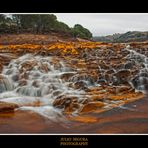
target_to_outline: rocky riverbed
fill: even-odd
[[[147,119],[147,111],[146,107],[147,102],[148,80],[148,51],[146,43],[140,43],[118,44],[91,42],[68,42],[64,43],[58,43],[47,45],[23,45],[8,45],[0,46],[1,53],[0,58],[1,63],[0,66],[0,122],[0,133],[19,133],[23,132],[48,133],[108,133],[127,133],[128,131],[122,128],[119,130],[123,120],[128,130],[128,126],[138,124],[145,126],[138,129],[129,130],[133,133],[146,133],[147,131],[146,125],[148,124]],[[137,101],[144,102],[138,107]],[[117,122],[115,126],[112,123]]]

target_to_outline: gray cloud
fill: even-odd
[[[81,24],[85,27],[89,29],[93,34],[95,36],[107,35],[117,33],[123,33],[129,31],[148,31],[148,13],[55,13],[56,17],[57,15],[58,20],[62,21],[66,23],[71,27],[73,27],[75,23],[76,24]]]

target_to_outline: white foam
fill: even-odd
[[[55,109],[52,105],[54,101],[54,99],[56,99],[58,95],[73,96],[77,96],[75,97],[81,98],[80,95],[85,93],[83,92],[85,91],[76,90],[72,88],[68,87],[70,82],[66,82],[60,77],[64,74],[70,73],[74,74],[78,72],[74,71],[73,71],[66,67],[63,61],[59,61],[58,65],[61,67],[57,67],[52,61],[52,58],[50,57],[35,56],[30,54],[27,54],[11,61],[8,66],[5,66],[2,73],[6,78],[10,79],[10,82],[15,85],[14,86],[13,90],[7,90],[4,92],[0,93],[0,100],[6,102],[14,103],[18,105],[20,110],[31,111],[35,112],[53,121],[56,121],[63,120],[62,114],[62,110]],[[35,62],[35,66],[31,69],[26,71],[25,67],[23,67],[24,64],[28,64],[28,62]],[[47,68],[46,71],[42,70],[42,65],[44,65],[45,63]],[[26,73],[27,77],[22,76]],[[29,65],[27,65],[27,68],[29,68]],[[8,87],[12,85],[7,85]],[[39,107],[35,106],[39,105]],[[19,81],[22,80],[24,81]]]
[[[58,121],[62,121],[60,120],[65,121],[63,120],[64,118],[60,110],[53,108],[55,107],[49,106],[44,106],[38,107],[34,107],[22,106],[24,107],[20,107],[19,110],[30,111],[40,114],[40,115],[45,117],[53,121],[57,122]]]

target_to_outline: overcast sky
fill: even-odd
[[[107,13],[54,13],[57,17],[58,20],[63,22],[67,24],[71,27],[73,27],[75,23],[76,24],[80,24],[85,27],[89,29],[93,34],[93,36],[97,36],[108,35],[116,33],[124,33],[128,31],[148,31],[148,13]]]

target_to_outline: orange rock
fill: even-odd
[[[80,107],[78,103],[78,98],[73,96],[69,97],[65,96],[61,96],[59,97],[53,102],[53,106],[57,107],[58,108],[64,109],[64,112],[67,113],[71,113]]]
[[[92,116],[77,116],[75,117],[71,117],[68,119],[75,121],[87,123],[92,123],[97,122],[97,118]]]
[[[105,95],[99,94],[101,95],[96,95],[92,96],[91,100],[92,99],[94,101],[102,101],[104,99]]]
[[[19,108],[17,107],[19,106],[13,103],[1,102],[0,103],[0,113],[5,112],[10,112],[14,111],[15,108]]]
[[[91,102],[85,105],[84,105],[80,111],[80,113],[85,113],[95,111],[95,110],[104,106],[104,103],[99,101],[95,102]]]

